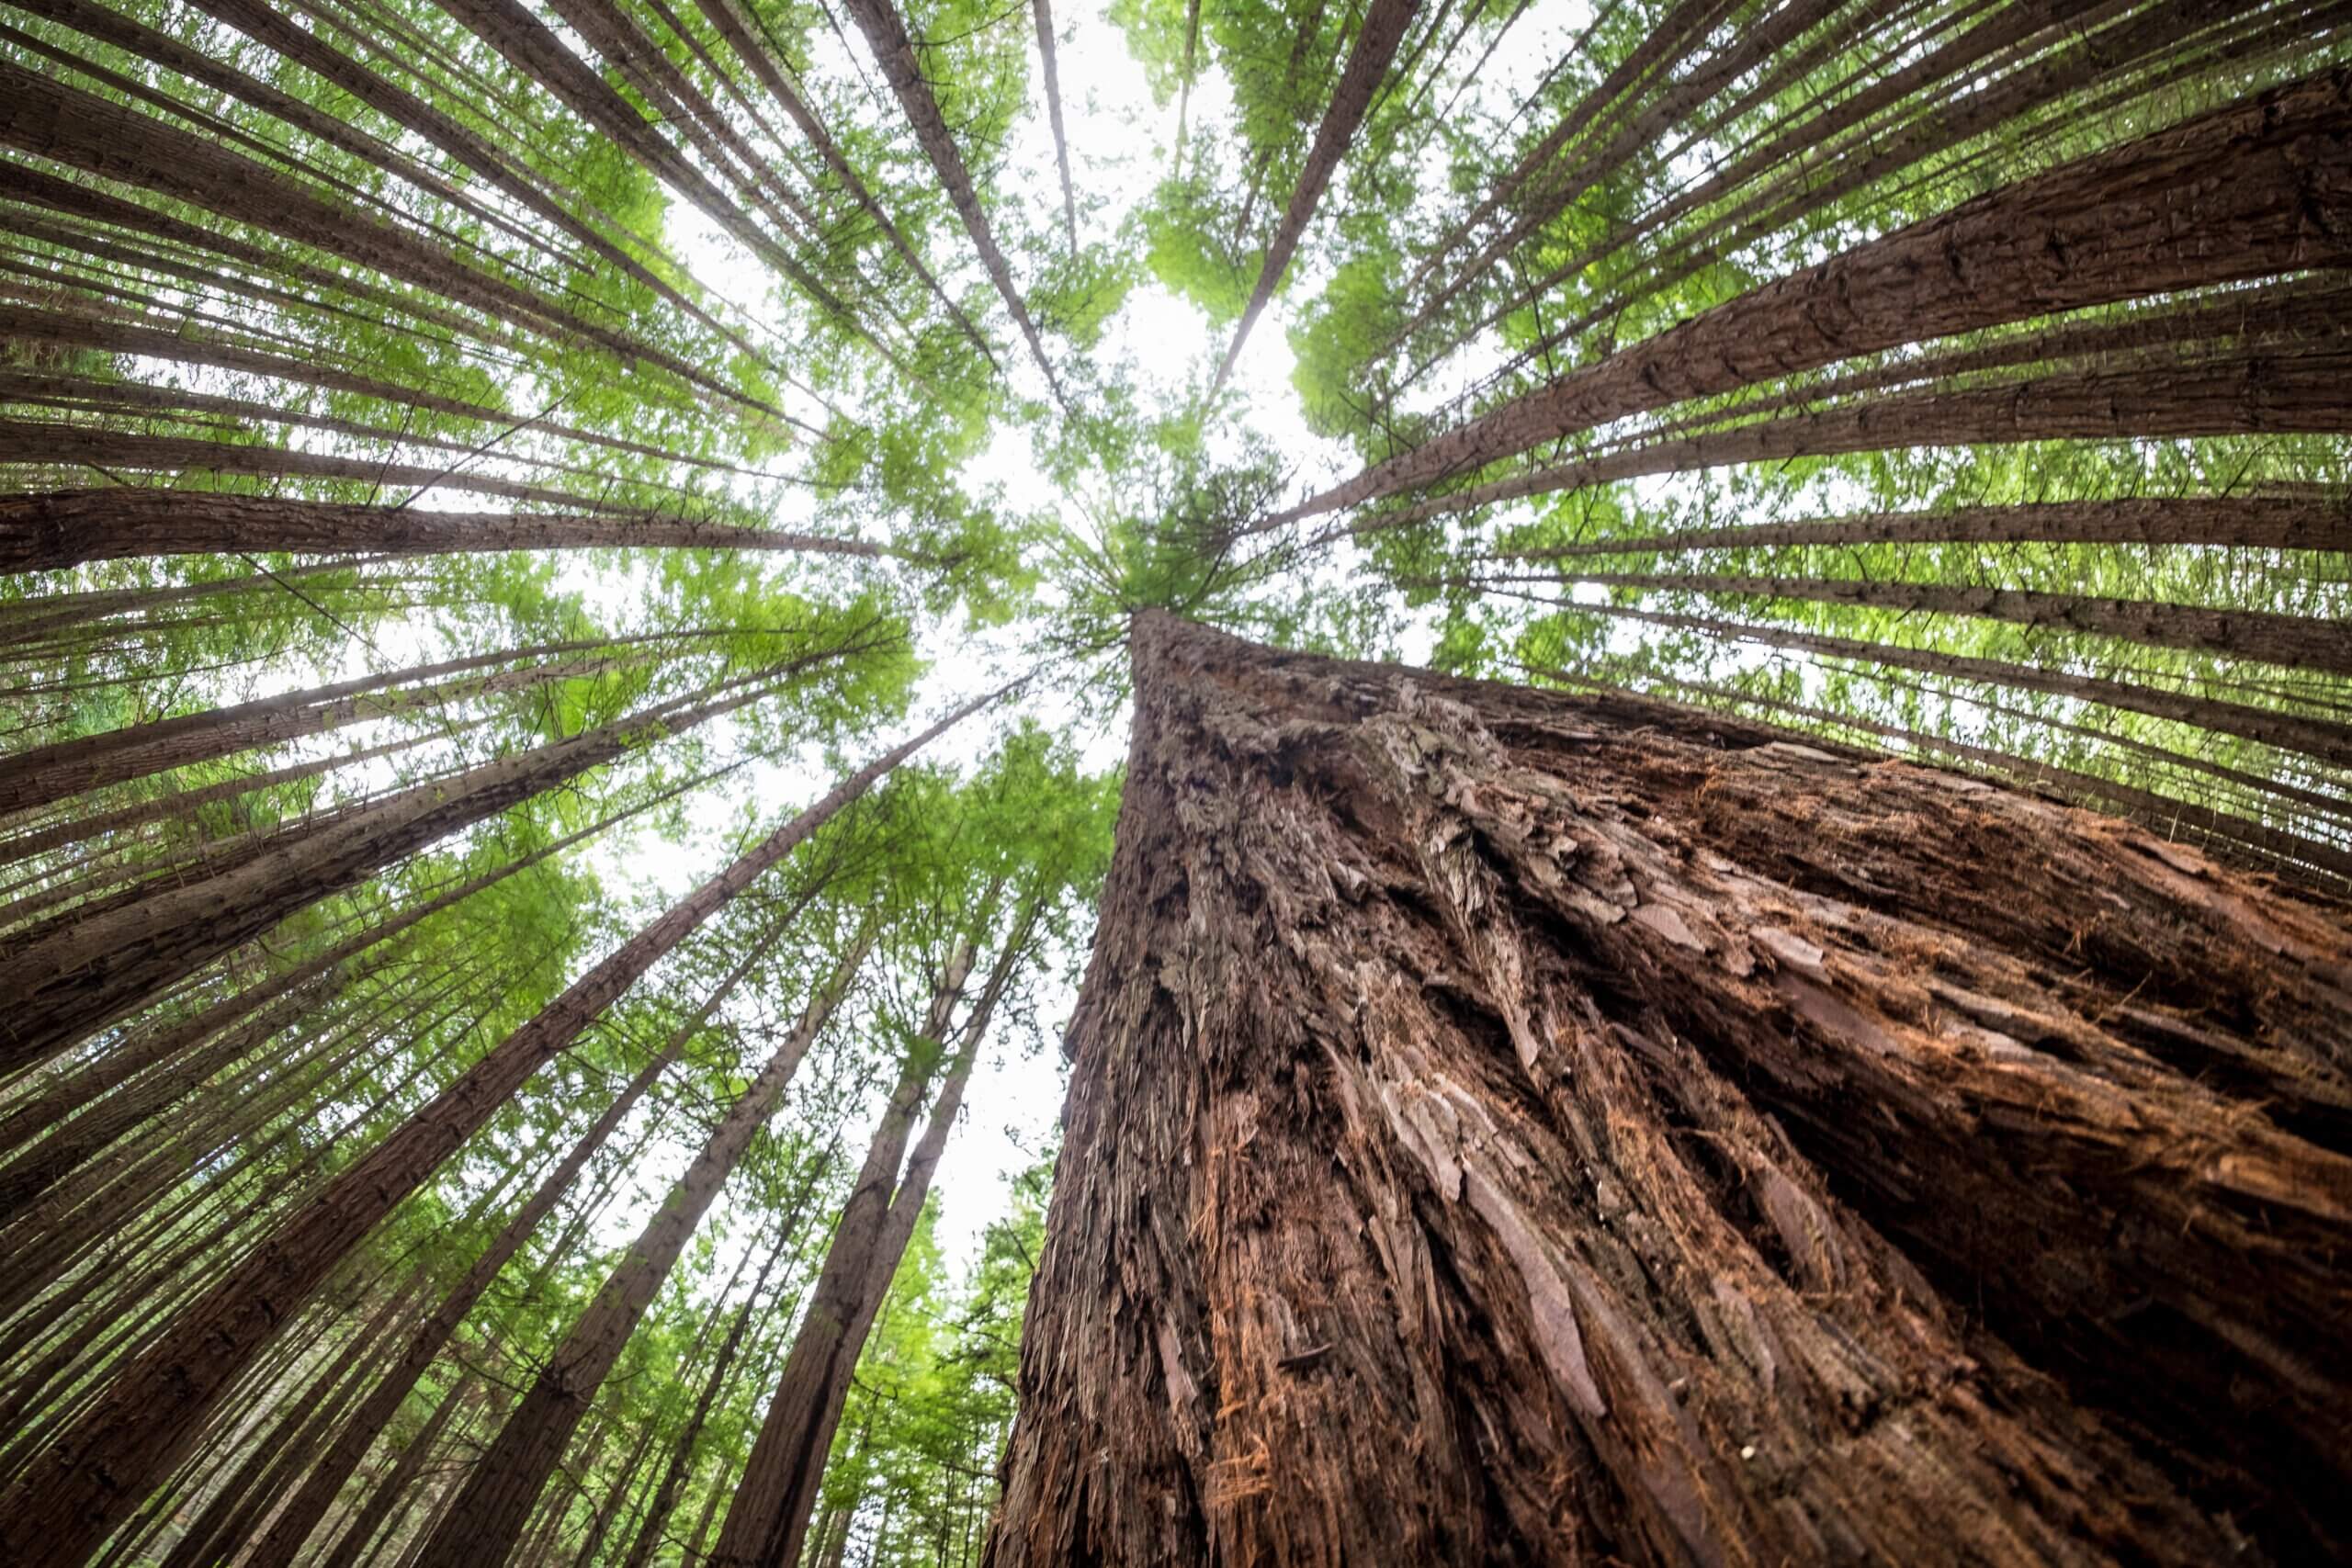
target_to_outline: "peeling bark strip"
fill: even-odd
[[[2000,189],[1729,301],[1473,420],[1266,521],[1269,527],[1442,480],[1614,419],[1885,349],[2032,317],[2190,288],[2352,265],[2352,70],[2336,70],[2196,118],[2181,125]]]
[[[0,1495],[0,1560],[27,1568],[79,1568],[165,1479],[195,1442],[238,1378],[275,1342],[300,1306],[349,1253],[546,1063],[571,1047],[583,1029],[712,915],[895,767],[960,721],[1003,696],[1007,688],[974,700],[874,759],[639,931],[458,1077],[385,1140],[346,1168],[172,1321]]]
[[[1077,1017],[1063,1154],[1030,1310],[994,1567],[1067,1562],[2202,1562],[2242,1551],[2310,1561],[2352,1545],[2352,1375],[2339,1353],[2352,1301],[2352,1158],[2299,1135],[2295,1087],[2352,1055],[2352,943],[2340,921],[2129,826],[1944,773],[1795,746],[1739,721],[1625,699],[1577,698],[1271,652],[1150,615],[1136,625],[1136,716],[1116,853]],[[2288,1092],[2256,1099],[2229,1065],[2251,1059]]]
[[[790,551],[875,558],[888,553],[885,547],[863,541],[666,518],[627,519],[595,515],[424,512],[387,505],[329,502],[130,486],[0,497],[0,572],[55,570],[96,560],[177,555],[252,553],[352,554],[384,557],[601,547],[664,547]]]
[[[1283,278],[1298,244],[1366,114],[1417,12],[1419,0],[1373,0],[1317,133],[1291,199],[1265,254],[1258,279],[1211,387],[1212,398],[1227,380],[1251,330]]]

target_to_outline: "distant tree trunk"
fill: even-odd
[[[571,1047],[584,1028],[713,914],[917,750],[1002,694],[980,696],[875,758],[650,922],[466,1070],[387,1138],[352,1163],[172,1320],[169,1329],[116,1372],[105,1390],[0,1496],[0,1559],[40,1568],[78,1568],[167,1476],[237,1377],[279,1337],[292,1313],[387,1214],[417,1188],[548,1061]]]
[[[2153,438],[2344,432],[2352,428],[2352,402],[2345,389],[2352,376],[2352,356],[2340,350],[2307,350],[2281,344],[2278,348],[2140,365],[2118,370],[2065,371],[2002,385],[1861,399],[1838,406],[1677,437],[1634,440],[1622,448],[1442,494],[1367,518],[1355,531],[1366,532],[1499,502],[1651,475],[1847,453],[2059,440],[2119,441]]]
[[[1742,640],[2083,700],[2239,737],[2342,766],[2352,766],[2352,725],[2282,710],[2192,694],[2098,676],[1872,640],[1811,633],[1792,627],[1746,624],[1615,604],[1560,604],[1561,609],[1699,632],[1730,640]]]
[[[26,931],[0,955],[0,988],[24,1004],[0,1025],[0,1071],[46,1060],[296,912],[357,883],[379,868],[543,790],[621,757],[636,747],[744,706],[769,688],[737,681],[731,693],[650,705],[622,720],[395,793],[379,802],[336,813],[320,825],[268,842],[218,874],[68,911]],[[831,651],[794,662],[805,666],[839,654]]]
[[[798,1562],[856,1364],[918,1223],[935,1169],[956,1116],[977,1053],[996,1006],[1023,957],[1039,910],[1026,905],[964,1025],[954,1058],[944,1066],[923,1131],[910,1155],[906,1147],[924,1089],[936,1066],[909,1061],[878,1124],[783,1369],[712,1559],[725,1568],[793,1568]],[[969,963],[968,952],[959,952],[944,970],[926,1024],[926,1039],[944,1043],[949,1010],[961,992]]]
[[[847,0],[847,6],[891,87],[909,125],[958,215],[987,273],[1019,329],[1057,401],[1063,396],[1034,320],[1012,276],[1010,265],[983,211],[967,167],[921,67],[913,43],[892,0]]]
[[[2322,495],[2244,497],[2187,496],[1955,507],[1945,511],[1871,513],[1820,520],[1681,529],[1658,534],[1587,538],[1565,546],[1496,552],[1498,558],[1533,560],[1714,549],[1877,544],[2051,542],[2153,545],[2207,545],[2234,547],[2352,552],[2352,502]]]
[[[413,1329],[397,1359],[349,1422],[345,1422],[301,1489],[244,1562],[243,1568],[281,1568],[296,1560],[306,1540],[371,1447],[502,1270],[561,1201],[582,1169],[660,1077],[673,1064],[707,1019],[749,972],[754,959],[748,956],[713,988],[701,1006],[675,1031],[540,1182],[431,1314]]]
[[[476,1466],[445,1524],[418,1560],[423,1568],[458,1568],[486,1560],[502,1560],[510,1552],[573,1432],[718,1191],[772,1111],[860,968],[872,940],[871,930],[856,937],[744,1091],[720,1120],[695,1161],[679,1178],[637,1239],[607,1276],[595,1298],[553,1352]]]
[[[810,1162],[807,1177],[743,1304],[732,1315],[729,1329],[706,1375],[694,1407],[675,1437],[668,1461],[648,1503],[645,1514],[621,1568],[645,1568],[660,1546],[671,1517],[691,1476],[699,1440],[710,1415],[727,1387],[758,1313],[759,1302],[776,1266],[793,1251],[808,1201],[826,1161]]]
[[[286,553],[394,557],[593,547],[673,547],[799,551],[875,558],[889,552],[882,546],[862,541],[676,519],[439,512],[130,486],[0,497],[0,572],[53,570],[95,560],[189,554]]]
[[[1041,81],[1045,95],[1063,199],[1067,243],[1074,254],[1078,248],[1074,193],[1058,75],[1057,41],[1049,0],[1032,0],[1032,10],[1040,51]]]
[[[1136,714],[1116,852],[1077,1016],[1064,1147],[1030,1309],[994,1562],[2215,1562],[2250,1549],[2284,1562],[2334,1559],[2352,1543],[2352,1371],[2341,1354],[2351,1295],[2352,1157],[2301,1136],[2294,1097],[2245,1094],[2232,1063],[2258,1058],[2270,1086],[2352,1052],[2344,909],[2301,903],[2130,826],[1941,772],[1803,747],[1716,714],[1505,687],[1262,650],[1148,613],[1136,625]]]
[[[1841,604],[1917,614],[1978,617],[2030,627],[2050,627],[2150,646],[2201,651],[2219,657],[2339,673],[2352,672],[2352,638],[2342,620],[2252,610],[2217,609],[2194,604],[1939,582],[1688,572],[1618,572],[1569,569],[1555,579],[1512,574],[1500,581],[1572,582],[1725,597]]]
[[[1428,485],[1613,420],[1879,351],[2060,311],[2165,292],[2352,265],[2341,216],[2352,203],[2352,70],[2338,70],[2298,82],[1992,192],[1742,295],[1452,429],[1268,520],[1266,527]]]
[[[1260,273],[1212,384],[1212,394],[1227,381],[1256,321],[1279,286],[1312,218],[1372,105],[1373,99],[1418,11],[1419,0],[1371,0],[1363,25],[1312,142],[1296,185],[1262,259]]]

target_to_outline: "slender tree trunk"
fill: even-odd
[[[1279,286],[1312,218],[1355,136],[1419,8],[1419,0],[1372,0],[1284,212],[1269,243],[1257,280],[1212,384],[1211,396],[1227,381],[1253,326]]]
[[[3,1025],[9,1036],[0,1049],[0,1070],[42,1060],[153,998],[163,989],[291,915],[447,835],[628,753],[639,745],[673,734],[755,701],[770,688],[765,678],[712,700],[679,699],[653,705],[624,720],[477,767],[456,778],[422,784],[266,850],[223,874],[169,887],[85,917],[78,911],[43,926],[0,958],[0,995],[15,991],[27,1004]],[[838,649],[791,662],[799,668],[841,656]]]
[[[356,1558],[383,1528],[395,1510],[408,1500],[417,1477],[447,1425],[476,1394],[476,1385],[469,1375],[459,1380],[442,1398],[389,1471],[368,1491],[366,1502],[333,1537],[337,1543],[322,1561],[322,1568],[350,1546],[350,1556]]]
[[[544,1179],[433,1312],[412,1334],[396,1361],[350,1421],[345,1423],[302,1488],[244,1562],[242,1568],[281,1568],[296,1560],[306,1540],[373,1444],[502,1270],[560,1203],[583,1168],[747,974],[756,958],[750,955],[714,987],[696,1012],[676,1030]]]
[[[1996,387],[1927,391],[1876,399],[1673,438],[1634,441],[1622,448],[1440,495],[1367,518],[1351,530],[1363,534],[1483,505],[1655,474],[1688,472],[1727,465],[1905,448],[2062,440],[2113,440],[2343,432],[2352,428],[2352,353],[2326,348],[2274,356],[2263,351],[2144,365],[2127,369],[2064,372]]]
[[[2352,1045],[2343,922],[2132,828],[1951,774],[1792,745],[1715,714],[1501,687],[1261,650],[1148,613],[1136,622],[1136,716],[1115,860],[1069,1045],[1075,1058],[1063,1153],[1023,1342],[1022,1393],[992,1563],[1259,1562],[2212,1562],[2245,1549],[2309,1561],[2343,1550],[2352,1404],[2342,1357],[2352,1159],[2282,1130],[2276,1111],[2203,1080],[2220,1055],[2338,1061]]]
[[[704,1380],[692,1411],[678,1433],[662,1475],[648,1504],[646,1513],[623,1562],[623,1568],[647,1568],[691,1475],[699,1440],[711,1412],[727,1387],[773,1270],[794,1247],[807,1202],[820,1170],[812,1165],[808,1178],[754,1281],[750,1296],[732,1316],[729,1328]]]
[[[631,520],[591,516],[407,511],[400,508],[126,486],[0,498],[0,572],[55,570],[96,560],[175,555],[266,553],[365,555],[379,558],[598,547],[668,547],[827,553],[870,558],[889,553],[885,547],[863,541],[663,518]]]
[[[548,1360],[476,1467],[448,1518],[418,1560],[423,1568],[457,1568],[508,1554],[582,1418],[720,1188],[768,1117],[861,966],[872,939],[870,930],[857,938],[747,1089],[729,1111],[582,1314]]]
[[[448,467],[432,468],[340,454],[198,437],[140,434],[63,422],[0,420],[0,463],[14,465],[52,464],[62,470],[86,468],[174,474],[215,473],[334,479],[424,489],[439,488],[560,508],[582,508],[594,502],[575,492]]]
[[[1723,596],[1834,604],[1989,619],[2030,627],[2052,627],[2156,647],[2180,649],[2305,670],[2352,673],[2352,637],[2341,621],[2274,613],[1953,583],[1834,578],[1799,578],[1722,573],[1623,572],[1572,570],[1546,581]],[[1523,576],[1501,581],[1537,581]]]
[[[331,202],[247,157],[135,111],[0,61],[0,142],[48,156],[95,175],[124,181],[256,226],[297,243],[311,245],[560,344],[594,343],[621,360],[657,365],[690,385],[756,413],[780,419],[783,412],[751,399],[640,339],[592,322],[567,308],[465,263],[445,247],[379,218]]]
[[[174,1063],[187,1051],[296,988],[311,984],[421,922],[622,822],[677,797],[714,776],[705,774],[649,796],[488,872],[467,879],[273,976],[240,980],[226,996],[182,1020],[159,1020],[134,1036],[121,1040],[86,1064],[11,1100],[0,1121],[0,1149],[18,1149],[48,1132],[55,1138],[76,1139],[80,1134],[66,1119],[161,1064]]]
[[[2060,669],[2048,669],[1887,642],[1816,634],[1792,627],[1742,624],[1697,615],[1608,604],[1567,604],[1546,599],[1543,601],[1566,613],[1590,614],[1700,632],[1731,640],[1748,641],[2083,700],[2235,736],[2344,767],[2352,767],[2352,725],[2280,709],[2188,694]]]
[[[985,269],[1017,325],[1057,401],[1061,400],[1061,390],[1035,325],[981,207],[968,170],[922,70],[905,25],[890,0],[845,0],[846,6],[866,40],[907,119],[971,240]]]
[[[2140,296],[2349,265],[2352,201],[2352,69],[2307,79],[1998,190],[1729,301],[1481,416],[1267,520],[1267,527],[1439,481],[1608,421],[1915,342]]]
[[[2200,545],[2230,547],[2352,553],[2352,505],[2323,495],[2171,497],[1959,507],[1939,512],[1871,513],[1811,522],[1780,522],[1585,539],[1562,547],[1498,552],[1498,558],[1533,560],[1722,549],[1916,543],[2079,543],[2156,546]]]
[[[76,1568],[166,1476],[236,1375],[276,1339],[290,1313],[369,1231],[490,1118],[543,1064],[568,1048],[603,1010],[718,909],[922,746],[1003,694],[995,692],[969,703],[867,763],[627,942],[467,1071],[384,1141],[351,1165],[191,1306],[52,1444],[40,1465],[16,1478],[0,1500],[0,1551],[32,1568]]]
[[[954,1060],[946,1066],[925,1127],[910,1156],[905,1146],[928,1074],[909,1064],[880,1122],[777,1383],[712,1561],[728,1568],[790,1568],[798,1562],[856,1363],[913,1233],[990,1016],[1024,954],[1038,910],[1032,903],[1018,919],[966,1023]],[[967,950],[953,957],[935,991],[926,1038],[943,1042],[949,1012],[962,990],[969,960]]]
[[[1067,242],[1073,255],[1078,249],[1074,193],[1058,76],[1057,43],[1050,0],[1032,0],[1032,10],[1039,48],[1041,76],[1063,198]]]

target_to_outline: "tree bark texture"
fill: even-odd
[[[1068,1041],[1075,1060],[1059,1171],[1023,1347],[1022,1398],[989,1562],[2182,1562],[2335,1555],[2352,1543],[2352,1385],[2340,1348],[2352,1323],[2352,1159],[2285,1094],[2244,1093],[2241,1061],[2275,1087],[2333,1073],[2352,1045],[2351,949],[2341,908],[2302,903],[2123,823],[1941,772],[1798,746],[1732,719],[1622,698],[1566,696],[1261,650],[1148,612],[1136,625],[1136,716],[1117,844],[1091,967]]]

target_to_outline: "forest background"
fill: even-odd
[[[2346,12],[2314,1],[2138,3],[1183,5],[615,4],[16,1],[0,25],[0,461],[6,755],[0,758],[0,980],[22,995],[0,1093],[8,1479],[101,1423],[139,1370],[250,1306],[270,1248],[309,1237],[288,1322],[272,1322],[158,1428],[137,1497],[97,1510],[118,1559],[198,1563],[252,1539],[266,1562],[460,1553],[480,1517],[543,1561],[673,1561],[725,1536],[739,1478],[804,1371],[837,1434],[798,1478],[820,1561],[967,1562],[980,1550],[1053,1155],[1066,1019],[1119,798],[1129,614],[1159,606],[1273,643],[1509,680],[1645,693],[2051,791],[2316,887],[2352,876],[2340,257],[2270,251],[2255,217],[2205,214],[2246,249],[2050,311],[2030,289],[1841,352],[1565,413],[1545,397],[1685,320],[1975,199],[2282,91],[2341,125]],[[322,1220],[363,1168],[390,1197],[345,1235]],[[873,1327],[816,1372],[819,1301]],[[571,1400],[553,1442],[523,1451],[526,1400]]]

